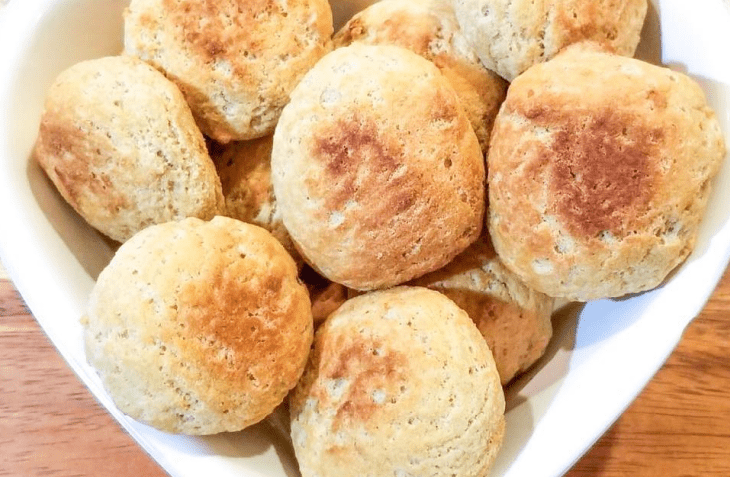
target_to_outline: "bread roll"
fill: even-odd
[[[552,296],[581,301],[627,295],[656,287],[692,251],[711,188],[711,183],[726,153],[721,129],[698,84],[686,75],[636,60],[575,45],[551,61],[531,67],[511,84],[506,101],[496,119],[488,158],[489,178],[489,228],[494,246],[504,264],[535,289]]]
[[[392,475],[482,477],[487,475],[502,441],[504,429],[504,397],[498,374],[488,346],[466,313],[440,293],[420,287],[396,287],[392,289],[368,293],[345,302],[317,331],[313,350],[307,368],[290,401],[292,441],[303,477],[356,477]]]
[[[181,88],[203,133],[220,142],[252,139],[272,133],[281,110],[288,100],[289,94],[305,72],[323,55],[331,49],[332,13],[328,0],[278,0],[256,1],[214,0],[132,0],[124,16],[124,53],[140,57],[162,71]]]
[[[475,49],[484,65],[511,81],[532,65],[550,59],[567,46],[586,40],[595,41],[610,51],[629,57],[633,56],[639,41],[647,9],[647,0],[452,0],[458,21],[467,39]]]
[[[399,47],[354,44],[334,51],[323,58],[304,78],[292,94],[292,100],[285,108],[274,135],[272,169],[274,189],[285,225],[302,256],[326,278],[351,288],[370,289],[392,286],[443,266],[479,236],[485,204],[484,163],[477,139],[452,87],[433,64],[412,52]]]
[[[163,431],[197,435],[240,430],[259,421],[273,411],[296,384],[304,368],[312,341],[312,316],[306,288],[298,282],[296,266],[279,242],[264,229],[229,218],[217,217],[208,222],[192,218],[149,227],[122,245],[110,263],[101,273],[92,291],[84,320],[84,337],[87,360],[98,372],[105,388],[119,409],[131,417]]]
[[[271,161],[272,135],[249,141],[232,142],[226,145],[215,145],[209,149],[221,181],[225,205],[224,215],[265,228],[274,235],[297,261],[302,262],[283,223],[277,201],[274,194],[271,176]]]
[[[554,304],[554,299],[527,286],[500,262],[486,234],[446,266],[411,282],[410,284],[427,287],[443,293],[467,313],[477,326],[493,354],[502,385],[506,385],[516,376],[530,367],[543,355],[552,335],[551,317]]]
[[[61,73],[48,90],[35,149],[34,156],[67,202],[93,227],[116,241],[123,242],[140,230],[150,225],[191,216],[209,220],[223,208],[223,199],[220,182],[206,148],[203,136],[197,127],[190,110],[178,88],[160,73],[138,59],[120,56],[89,60],[74,65]]]
[[[454,88],[485,153],[488,147],[489,138],[494,118],[506,93],[507,83],[495,73],[485,68],[481,63],[473,48],[469,45],[461,32],[449,0],[430,0],[424,1],[402,0],[382,0],[373,4],[350,19],[344,27],[337,32],[333,39],[335,47],[344,46],[357,42],[368,44],[387,44],[404,47],[431,61],[438,67]]]

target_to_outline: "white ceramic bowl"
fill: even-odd
[[[201,438],[166,435],[123,416],[112,404],[95,373],[85,362],[79,319],[96,277],[114,253],[108,244],[66,205],[35,163],[28,160],[37,131],[45,90],[61,70],[80,60],[118,53],[122,44],[122,14],[126,0],[12,0],[0,12],[0,238],[0,258],[36,318],[70,366],[127,431],[173,476],[298,476],[291,447],[273,418],[242,432]],[[596,301],[583,306],[569,306],[555,317],[555,339],[538,367],[508,388],[507,428],[504,445],[493,472],[500,476],[558,476],[567,470],[628,406],[676,346],[686,325],[699,313],[726,267],[730,253],[730,170],[726,161],[717,179],[695,251],[662,288],[625,299]],[[730,13],[724,0],[658,0],[651,4],[638,57],[688,73],[704,87],[711,106],[715,109],[730,145]],[[370,1],[366,0],[338,1],[334,10],[337,25]]]

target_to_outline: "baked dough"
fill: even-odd
[[[66,201],[93,227],[118,242],[123,242],[140,230],[150,225],[191,216],[209,220],[223,209],[223,199],[220,181],[207,151],[203,136],[197,127],[190,110],[178,88],[160,73],[136,58],[116,56],[85,61],[72,66],[60,74],[48,90],[34,152],[34,156]]]
[[[446,266],[411,282],[411,285],[424,286],[443,293],[467,313],[477,326],[492,351],[502,384],[506,385],[516,376],[529,368],[543,355],[552,335],[551,317],[554,304],[554,299],[527,286],[501,263],[486,234]]]
[[[105,388],[119,409],[131,417],[163,431],[197,435],[240,430],[261,420],[274,410],[296,384],[305,366],[313,335],[312,317],[307,290],[298,280],[296,264],[277,240],[262,228],[225,217],[217,217],[208,222],[192,218],[149,227],[122,245],[110,263],[101,273],[92,291],[84,320],[84,337],[87,361],[98,371]]]
[[[406,49],[394,46],[353,44],[336,50],[324,57],[304,78],[294,91],[275,130],[272,157],[272,181],[284,224],[304,259],[326,278],[351,288],[372,289],[396,285],[443,266],[479,236],[485,205],[485,181],[484,162],[478,142],[455,92],[446,79],[432,63]]]
[[[318,329],[307,368],[290,401],[292,439],[302,477],[433,476],[486,477],[501,444],[504,430],[504,395],[492,356],[486,343],[466,313],[440,293],[420,287],[397,287],[373,292],[348,300]]]
[[[184,94],[203,133],[219,142],[252,139],[272,133],[281,110],[288,100],[289,94],[305,72],[322,56],[331,49],[332,13],[328,0],[264,0],[250,1],[228,0],[132,0],[124,15],[124,51],[148,62],[162,71],[179,86]]]
[[[431,61],[438,67],[454,88],[485,153],[488,147],[489,138],[494,118],[506,93],[507,83],[500,76],[484,67],[473,49],[462,35],[449,0],[380,0],[352,17],[333,37],[335,47],[345,46],[357,42],[368,44],[387,44],[404,47]]]
[[[468,41],[472,44],[484,65],[511,81],[532,65],[550,59],[567,46],[586,40],[594,41],[610,51],[629,57],[633,56],[640,39],[640,35],[648,7],[647,0],[452,0],[458,21]]]
[[[297,261],[302,262],[284,225],[274,192],[271,176],[271,164],[272,134],[253,140],[228,143],[227,145],[213,144],[208,148],[221,181],[225,205],[224,215],[265,228],[274,235]]]
[[[549,62],[532,67],[513,82],[496,120],[488,159],[489,179],[489,228],[494,246],[504,264],[520,276],[530,286],[548,295],[581,301],[626,295],[656,287],[692,251],[711,188],[711,183],[726,153],[721,129],[698,84],[685,74],[577,44]]]

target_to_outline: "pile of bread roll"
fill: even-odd
[[[555,299],[583,301],[628,295],[657,287],[692,250],[714,177],[726,153],[721,130],[697,83],[683,74],[633,59],[648,6],[645,0],[385,0],[369,5],[334,33],[331,6],[326,0],[132,0],[124,15],[124,51],[120,55],[81,62],[61,73],[48,92],[34,155],[64,199],[92,226],[121,245],[97,280],[84,318],[86,354],[120,411],[166,432],[201,435],[242,429],[265,418],[285,400],[289,404],[292,441],[302,476],[487,476],[504,437],[504,386],[539,360],[549,343]]]

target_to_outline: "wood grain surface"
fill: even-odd
[[[0,274],[0,476],[81,476],[154,477],[167,475],[132,440],[100,406],[67,366],[43,333],[6,276]],[[689,327],[677,349],[639,397],[616,423],[575,466],[567,475],[571,477],[599,476],[608,477],[630,476],[641,477],[730,476],[730,272],[726,271],[725,275],[703,312]]]

